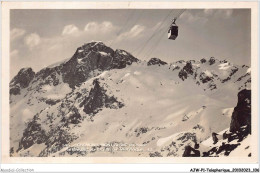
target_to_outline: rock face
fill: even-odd
[[[148,66],[155,65],[160,65],[158,66],[162,65],[166,65],[167,63],[163,61],[158,58],[151,58],[147,63]]]
[[[202,157],[210,157],[214,156],[217,157],[221,155],[228,156],[238,147],[239,147],[245,138],[249,137],[248,136],[251,132],[251,90],[248,90],[244,89],[238,93],[238,102],[232,114],[230,126],[229,131],[230,132],[226,131],[222,134],[218,134],[214,132],[212,134],[212,141],[213,147],[212,145],[210,149],[203,153]],[[194,147],[193,149],[190,145],[186,145],[184,150],[183,157],[190,157],[199,156],[199,151]],[[245,148],[246,149],[250,148],[249,147],[249,146]],[[250,154],[247,156],[249,157],[252,155]]]
[[[240,141],[241,143],[251,132],[251,90],[248,90],[244,89],[238,93],[238,102],[232,114],[229,132],[225,132],[222,134],[224,142],[222,140],[222,143],[217,145],[218,146],[213,147],[208,151],[203,153],[203,156],[206,157],[214,155],[216,156],[222,153],[226,156],[227,156],[240,145]],[[213,143],[214,145],[218,143],[219,139],[217,137],[218,134],[214,133],[212,135]]]
[[[138,62],[139,60],[126,51],[117,49],[115,52],[115,55],[114,55],[112,63],[110,68],[113,69],[120,69],[124,68],[128,65],[130,65],[134,62]]]
[[[83,102],[82,102],[80,106],[84,106],[84,107],[83,111],[87,114],[94,115],[100,111],[102,107],[110,108],[111,109],[115,109],[120,108],[124,106],[124,104],[116,100],[116,98],[112,96],[108,96],[106,93],[105,89],[103,89],[97,79],[93,81],[94,88],[92,88],[90,92],[88,98],[87,96]]]
[[[139,60],[130,54],[125,51],[121,50],[114,50],[106,46],[101,42],[92,42],[87,44],[86,44],[81,47],[79,47],[71,59],[62,66],[61,70],[64,82],[69,84],[70,87],[73,88],[76,86],[78,86],[89,78],[95,76],[99,74],[105,70],[116,69],[121,69],[126,67],[126,65],[130,65],[134,62],[138,62]]]
[[[78,48],[70,60],[54,67],[48,67],[43,69],[37,73],[33,72],[31,68],[21,69],[17,76],[12,80],[10,86],[12,86],[10,92],[12,94],[20,94],[20,88],[26,88],[32,80],[33,84],[38,81],[42,81],[41,84],[50,84],[55,86],[62,82],[68,83],[71,88],[75,88],[75,86],[79,86],[83,82],[92,77],[94,77],[106,70],[115,69],[121,69],[126,67],[126,66],[139,61],[138,59],[133,56],[129,53],[123,50],[117,50],[115,51],[107,46],[101,42],[91,42],[82,46]]]
[[[233,111],[230,127],[230,131],[233,132],[239,131],[241,127],[246,125],[250,130],[251,128],[251,90],[248,90],[244,89],[238,93],[238,101],[237,105],[234,109],[234,113]]]
[[[179,73],[179,77],[184,81],[186,78],[187,80],[188,75],[193,75],[193,70],[192,63],[189,61],[188,61],[181,71]]]
[[[195,145],[199,145],[197,144],[194,145],[197,147],[194,147],[194,148],[189,145],[185,146],[184,153],[183,152],[183,157],[200,157],[200,151],[196,149],[199,148]]]
[[[20,89],[28,87],[30,83],[33,79],[35,75],[35,72],[31,69],[33,68],[22,68],[15,77],[11,80],[10,85],[10,94],[11,94],[15,95],[20,94]]]
[[[42,130],[41,125],[37,122],[38,118],[38,116],[35,116],[31,122],[29,122],[27,127],[23,133],[23,136],[20,142],[19,141],[19,146],[18,151],[22,149],[26,149],[30,147],[34,144],[40,144],[45,142],[46,140],[46,135],[44,130]]]
[[[209,61],[209,65],[211,65],[215,63],[216,61],[214,57],[211,57]]]

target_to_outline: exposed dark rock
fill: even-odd
[[[205,63],[206,63],[206,59],[202,58],[200,61],[202,64]]]
[[[54,105],[61,101],[60,99],[49,99],[43,98],[39,98],[39,101],[44,102],[49,105]]]
[[[15,95],[19,95],[20,93],[20,87],[16,85],[17,86],[15,86],[11,88],[10,89],[10,94]]]
[[[218,134],[214,132],[212,134],[213,144],[216,144],[218,141],[218,137],[217,136]]]
[[[62,100],[56,99],[58,100],[51,99],[47,99],[45,102],[47,103],[45,104],[54,105],[61,101]]]
[[[31,122],[29,122],[25,130],[24,129],[23,138],[22,136],[20,143],[19,141],[19,146],[17,151],[21,150],[22,149],[26,149],[30,147],[34,144],[40,144],[45,142],[47,138],[47,137],[44,130],[41,129],[41,124],[37,122],[38,120],[38,116],[36,115]]]
[[[102,72],[100,71],[108,70],[112,61],[112,57],[109,53],[108,56],[104,56],[98,52],[96,52],[90,51],[88,54],[82,57],[82,55],[77,53],[66,63],[64,65],[62,69],[63,80],[66,84],[67,82],[71,88],[75,88],[73,87],[78,86],[83,82],[87,80],[87,79],[91,77],[95,77],[95,74],[90,74],[95,70]]]
[[[62,122],[65,122],[65,126],[68,126],[68,124],[79,124],[81,122],[82,118],[82,117],[78,111],[79,110],[75,107],[71,108],[70,111],[69,115],[65,116],[67,117],[63,117]]]
[[[93,73],[95,70],[101,73],[105,70],[116,69],[120,69],[124,68],[128,65],[130,65],[134,62],[140,61],[127,52],[122,50],[118,50],[114,51],[100,42],[93,42],[86,44],[78,49],[71,59],[63,65],[62,69],[63,81],[68,84],[72,88],[79,85],[90,77],[94,77],[100,73],[95,74]]]
[[[186,80],[189,74],[191,75],[195,72],[193,72],[192,63],[189,61],[188,61],[185,66],[184,66],[182,70],[181,69],[178,75],[180,79],[181,78],[184,82],[185,78]]]
[[[134,133],[135,132],[136,133],[136,137],[138,137],[142,134],[146,133],[150,130],[146,127],[143,127],[135,129]]]
[[[194,148],[189,145],[188,145],[186,146],[185,147],[184,152],[182,156],[185,157],[200,157],[200,152],[201,151],[197,150],[198,148],[197,144],[195,148]]]
[[[222,80],[222,84],[223,83],[231,79],[231,78],[238,70],[238,68],[236,67],[233,69],[231,69],[231,72],[227,78]]]
[[[83,82],[92,77],[94,77],[106,70],[115,69],[120,69],[124,68],[128,65],[130,65],[134,62],[140,61],[129,53],[123,50],[114,50],[108,47],[101,42],[92,42],[79,47],[76,51],[70,60],[53,67],[48,67],[43,69],[35,74],[31,68],[21,69],[17,76],[11,81],[10,86],[11,86],[10,93],[15,95],[20,93],[20,89],[28,86],[31,81],[34,83],[40,81],[40,85],[44,85],[47,84],[55,86],[62,82],[59,77],[61,74],[63,82],[68,83],[71,88],[75,88],[75,86],[79,86]],[[35,79],[33,79],[35,75]]]
[[[244,89],[238,93],[238,102],[232,114],[230,127],[230,131],[233,132],[239,131],[241,127],[246,125],[250,130],[251,128],[251,90],[248,90]]]
[[[11,147],[9,153],[11,158],[13,156],[14,152],[14,147]]]
[[[79,137],[76,136],[76,135],[69,133],[69,129],[65,128],[67,127],[57,126],[59,127],[50,130],[47,135],[48,137],[46,141],[45,140],[45,145],[47,146],[44,150],[43,149],[39,155],[41,157],[47,157],[49,154],[54,153],[60,150],[66,145],[70,143]]]
[[[203,152],[203,157],[207,157],[215,154],[217,155],[223,152],[225,156],[228,156],[236,147],[237,149],[237,146],[241,144],[237,143],[239,144],[228,144],[224,142],[223,142],[221,146],[219,147],[214,147],[210,150],[207,152]]]
[[[167,63],[163,61],[158,58],[151,58],[147,63],[148,66],[155,65],[160,65],[158,66],[162,65],[166,65]]]
[[[32,69],[33,68],[22,68],[14,78],[12,79],[11,84],[11,85],[15,85],[19,84],[21,88],[25,88],[28,87],[29,83],[31,82],[34,77],[35,73]]]
[[[211,57],[209,61],[209,65],[213,65],[216,61],[217,60],[213,57]]]
[[[35,72],[31,69],[33,68],[22,68],[15,77],[11,80],[10,85],[10,94],[14,94],[15,95],[20,94],[20,89],[28,87],[30,82],[32,81],[35,75]]]
[[[123,50],[116,50],[113,59],[112,63],[110,68],[113,69],[120,69],[124,68],[128,65],[130,65],[134,62],[138,62],[139,60],[127,52]]]
[[[251,75],[250,73],[245,73],[247,74],[243,75],[236,80],[239,81],[240,81],[244,78],[248,76],[252,76]]]
[[[244,89],[238,93],[238,101],[237,105],[234,109],[233,113],[232,114],[230,127],[229,132],[224,132],[223,135],[223,140],[227,139],[228,143],[222,141],[222,145],[218,147],[218,146],[212,148],[208,151],[203,153],[203,157],[208,157],[214,155],[218,156],[221,152],[222,153],[226,156],[227,156],[236,148],[241,144],[239,143],[245,139],[251,132],[251,90],[248,90]],[[213,132],[212,137],[214,143],[212,144],[216,144],[218,141],[217,134]],[[233,141],[236,140],[236,143],[231,144],[229,143]]]
[[[185,78],[186,80],[188,76],[187,72],[186,72],[182,69],[179,73],[178,75],[180,79],[181,78],[184,82]]]
[[[83,111],[87,114],[95,115],[97,113],[104,107],[113,109],[117,109],[123,107],[124,105],[124,104],[116,100],[116,98],[112,96],[108,96],[105,89],[101,87],[99,82],[96,78],[93,82],[93,86],[94,86],[91,90],[88,97],[87,96],[80,105],[80,107],[84,106],[84,107]]]
[[[178,140],[182,141],[182,143],[184,143],[190,140],[194,142],[195,144],[197,140],[196,138],[196,134],[195,133],[185,132],[182,136],[177,139]]]
[[[160,153],[156,151],[157,152],[152,153],[149,153],[149,156],[152,157],[164,157],[160,154],[162,153]]]
[[[213,80],[213,77],[211,76],[206,75],[206,74],[207,73],[203,72],[201,73],[199,78],[202,83],[206,83]]]

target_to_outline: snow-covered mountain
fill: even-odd
[[[211,145],[207,145],[211,139],[212,133],[219,133],[229,129],[234,108],[238,102],[238,93],[245,89],[250,90],[251,78],[250,66],[239,66],[225,60],[219,60],[213,57],[206,59],[185,61],[181,60],[169,64],[157,58],[152,58],[148,62],[139,60],[125,50],[113,50],[101,42],[91,42],[78,48],[72,57],[64,62],[52,65],[35,73],[31,68],[24,68],[10,81],[10,156],[151,156],[182,156],[187,145],[200,144],[203,151],[210,150]]]

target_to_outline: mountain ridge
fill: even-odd
[[[23,69],[11,80],[10,84],[11,150],[11,156],[95,156],[103,154],[98,152],[70,152],[68,145],[75,145],[87,142],[100,143],[139,143],[145,145],[144,149],[150,148],[154,150],[161,149],[167,149],[168,139],[180,139],[176,149],[171,154],[167,153],[168,156],[181,156],[184,149],[184,145],[195,139],[202,142],[211,136],[212,131],[217,132],[224,130],[230,125],[232,110],[236,105],[237,93],[243,89],[251,87],[251,73],[248,66],[237,66],[225,60],[219,60],[213,57],[199,61],[191,60],[187,61],[181,60],[171,63],[167,63],[157,58],[151,58],[148,62],[139,60],[125,50],[114,50],[99,42],[91,42],[79,47],[71,58],[65,62],[45,68],[35,73],[31,68]],[[150,150],[137,153],[126,152],[125,155],[155,156]],[[106,154],[120,156],[121,152],[104,153]],[[223,122],[219,127],[215,122]]]

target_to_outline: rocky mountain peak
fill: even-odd
[[[10,85],[10,94],[12,94],[16,95],[20,93],[20,89],[28,87],[30,83],[33,79],[35,75],[35,72],[31,69],[33,68],[22,68],[15,77],[11,80]]]
[[[114,51],[112,48],[108,47],[102,42],[90,42],[78,48],[76,52],[70,60],[64,64],[62,68],[63,80],[66,84],[67,82],[72,89],[77,85],[77,86],[91,77],[94,77],[102,72],[106,70],[115,69],[120,69],[124,68],[128,65],[130,65],[134,62],[140,61],[129,53],[123,50],[118,50]]]
[[[111,48],[107,46],[102,42],[98,41],[92,41],[94,42],[87,43],[77,49],[77,53],[83,53],[84,55],[84,52],[87,53],[91,51],[94,52],[99,52],[103,53],[102,52],[113,55],[114,54],[114,50]]]
[[[179,74],[178,74],[180,78],[184,81],[189,75],[193,75],[194,71],[193,73],[194,69],[193,71],[192,61],[187,61],[185,67],[184,65],[183,69],[180,70]]]
[[[33,78],[35,74],[35,72],[31,69],[33,68],[22,68],[14,78],[12,79],[11,84],[14,85],[19,84],[22,88],[26,88],[29,84],[30,82]]]
[[[151,58],[147,63],[148,66],[155,65],[160,65],[158,66],[162,65],[166,65],[167,63],[163,61],[158,58]]]

